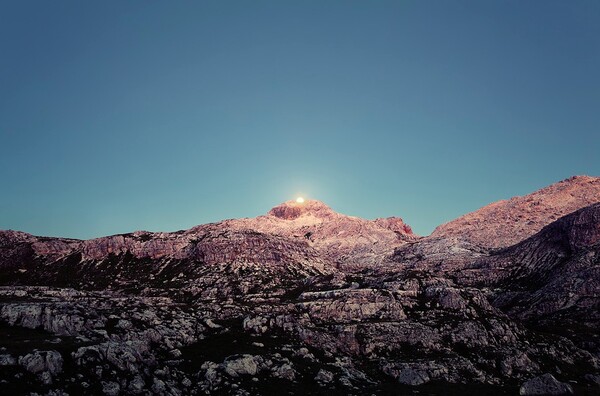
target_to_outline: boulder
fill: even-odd
[[[109,396],[118,396],[120,392],[120,386],[119,384],[115,382],[110,381],[108,382],[102,382],[102,391],[104,395]]]
[[[540,376],[532,378],[524,383],[521,387],[519,392],[522,396],[545,395],[569,395],[574,393],[572,387],[568,384],[560,382],[550,373],[547,373]]]
[[[430,381],[430,377],[426,372],[410,368],[407,368],[400,371],[398,375],[398,381],[403,384],[416,386],[421,385]]]
[[[258,371],[258,367],[259,363],[255,357],[251,355],[242,355],[241,357],[233,358],[227,358],[223,364],[224,371],[228,374],[233,377],[237,377],[241,375],[256,375]]]
[[[19,357],[18,362],[22,366],[28,371],[35,374],[46,372],[49,372],[52,376],[62,372],[63,360],[62,356],[56,351],[34,351],[32,353]]]

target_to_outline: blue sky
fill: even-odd
[[[0,10],[0,228],[24,230],[35,234],[85,238],[137,230],[170,231],[227,218],[255,216],[298,194],[322,200],[340,212],[367,218],[401,216],[420,234],[428,234],[437,225],[496,200],[524,194],[576,174],[600,175],[600,2],[596,1],[165,1],[2,1]]]

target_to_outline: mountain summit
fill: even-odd
[[[268,215],[287,220],[293,220],[303,216],[310,216],[325,219],[333,217],[335,213],[331,208],[322,202],[317,200],[308,200],[300,203],[294,200],[290,200],[274,207],[268,212]]]
[[[251,218],[227,220],[221,223],[226,227],[239,230],[253,230],[268,234],[283,236],[287,238],[305,240],[312,247],[321,253],[326,260],[338,266],[348,266],[355,269],[382,263],[396,248],[419,238],[413,234],[411,227],[398,217],[381,218],[370,220],[338,213],[322,202],[317,200],[308,200],[302,203],[294,201],[286,201],[274,207],[265,215]]]
[[[336,214],[331,208],[320,201],[310,199],[312,200],[302,202],[292,201],[288,201],[276,206],[269,211],[268,215],[271,216],[286,220],[294,220],[302,216],[311,216],[323,219],[331,218]]]

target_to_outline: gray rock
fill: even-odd
[[[520,388],[519,394],[523,396],[544,395],[566,395],[574,393],[572,387],[568,384],[560,382],[551,374],[547,373],[531,379],[525,382]]]
[[[39,378],[43,384],[48,385],[52,384],[52,376],[49,371],[44,371],[38,375]]]
[[[102,391],[105,395],[110,396],[118,396],[120,392],[120,386],[117,382],[109,381],[107,382],[102,382]]]
[[[145,382],[141,376],[137,375],[129,382],[128,388],[130,392],[134,394],[138,394],[142,393],[145,386]]]
[[[45,372],[49,372],[52,376],[62,372],[63,360],[62,356],[56,351],[37,351],[18,358],[18,363],[28,371],[35,374]]]
[[[15,365],[17,364],[17,360],[14,357],[9,354],[4,354],[0,355],[0,366]]]
[[[222,326],[218,324],[214,323],[212,319],[207,319],[206,318],[205,323],[209,328],[214,329],[218,329],[222,328]]]
[[[217,383],[219,379],[218,376],[218,371],[213,367],[209,367],[206,371],[205,375],[205,379],[210,383],[213,384]]]
[[[278,367],[274,368],[272,372],[274,377],[275,377],[292,381],[296,378],[296,371],[292,368],[291,364],[285,363],[284,364]]]
[[[600,387],[600,375],[594,374],[586,374],[584,377],[585,379],[594,384]]]
[[[327,370],[321,369],[320,369],[315,377],[315,381],[320,382],[324,384],[327,384],[333,381],[334,377],[333,373]]]
[[[166,386],[165,382],[157,378],[154,378],[153,384],[151,388],[153,394],[157,394],[160,395],[164,394],[166,390]]]
[[[421,385],[430,381],[429,375],[425,372],[411,368],[407,368],[400,371],[398,375],[398,381],[403,384],[416,386]]]
[[[224,371],[228,374],[233,377],[237,377],[241,375],[256,375],[258,371],[259,363],[254,356],[250,355],[242,355],[241,357],[224,360],[226,361],[223,364]]]
[[[253,332],[257,334],[262,334],[268,331],[268,319],[264,317],[258,316],[253,318],[251,317],[246,317],[243,322],[243,326],[244,330]]]

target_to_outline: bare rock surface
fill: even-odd
[[[431,235],[433,237],[458,237],[479,246],[493,248],[507,247],[517,243],[531,236],[539,231],[545,226],[565,215],[592,204],[600,202],[600,178],[585,176],[575,176],[527,195],[493,203],[457,219],[437,227]]]

